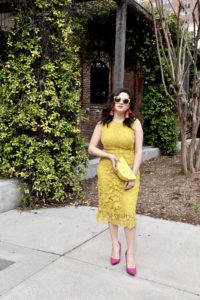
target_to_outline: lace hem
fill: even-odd
[[[96,220],[97,222],[100,221],[103,223],[110,223],[114,225],[125,227],[131,229],[136,227],[136,219],[135,215],[133,216],[127,215],[113,214],[109,214],[105,212],[99,211],[98,211],[96,215]]]

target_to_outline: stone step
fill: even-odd
[[[22,186],[20,185],[20,181],[16,179],[0,179],[0,213],[3,212],[5,212],[13,209],[19,206],[20,200],[19,200],[22,194]]]

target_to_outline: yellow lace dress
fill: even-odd
[[[113,172],[111,160],[106,158],[100,158],[97,172],[98,176],[98,189],[99,203],[96,217],[97,221],[101,221],[104,223],[109,223],[129,228],[132,228],[136,226],[136,208],[139,188],[140,176],[138,172],[134,187],[128,190],[124,189],[124,182]],[[133,167],[134,159],[134,137],[135,127],[138,120],[136,119],[131,128],[123,125],[123,123],[118,123],[113,120],[108,126],[109,127],[101,125],[102,129],[102,136],[101,141],[103,145],[103,150],[114,155],[118,158],[122,156],[125,158],[131,168]]]

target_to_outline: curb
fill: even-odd
[[[20,202],[20,198],[22,194],[22,187],[19,180],[15,179],[0,179],[0,213],[8,211],[13,209],[19,206]]]

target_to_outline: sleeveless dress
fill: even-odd
[[[130,229],[136,226],[136,210],[139,187],[140,179],[139,171],[136,178],[135,185],[132,189],[125,190],[124,187],[125,182],[123,181],[114,173],[111,160],[107,158],[100,158],[100,159],[97,171],[98,179],[98,194],[99,200],[98,209],[96,217],[96,220],[115,225],[126,227]],[[131,128],[123,125],[123,123],[118,123],[114,120],[107,126],[101,124],[102,130],[102,136],[101,141],[103,145],[103,150],[116,156],[117,158],[124,157],[131,168],[133,167],[134,159],[134,138],[135,128],[138,121],[136,118]]]

